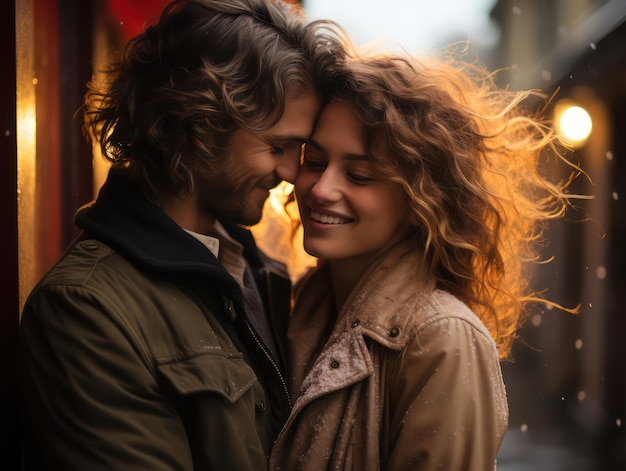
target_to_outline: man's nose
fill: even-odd
[[[276,169],[276,173],[279,178],[293,184],[297,176],[299,169],[301,148],[302,150],[302,144],[298,143],[290,143],[285,147],[283,155],[281,156]]]

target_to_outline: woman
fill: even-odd
[[[538,174],[538,156],[543,149],[556,150],[553,137],[541,123],[523,113],[519,103],[532,94],[497,91],[488,75],[470,80],[470,74],[442,62],[418,62],[411,58],[389,56],[354,60],[345,86],[323,110],[310,141],[303,150],[301,170],[294,186],[304,230],[304,249],[321,261],[299,284],[289,328],[291,391],[296,399],[289,419],[272,451],[270,469],[431,470],[491,470],[507,426],[508,407],[498,359],[507,357],[527,303],[537,299],[522,272],[522,262],[537,258],[534,249],[541,231],[541,222],[562,216],[567,204],[564,185],[551,183]]]

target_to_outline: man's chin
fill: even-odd
[[[248,201],[248,206],[244,208],[240,216],[241,221],[243,221],[239,223],[246,226],[253,226],[257,224],[261,221],[263,214],[263,209],[269,193],[262,198],[257,199],[256,201]]]
[[[230,214],[223,213],[217,218],[221,221],[248,227],[254,226],[260,222],[262,217],[262,208],[256,211],[251,211],[250,208],[246,208],[249,210],[234,214],[230,213]]]
[[[260,222],[261,218],[261,214],[255,215],[257,214],[248,214],[250,213],[242,215],[238,219],[240,220],[236,223],[240,225],[249,227],[257,225]]]

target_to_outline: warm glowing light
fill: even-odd
[[[20,314],[28,294],[36,283],[38,254],[36,240],[36,190],[37,180],[36,175],[36,98],[35,87],[37,80],[33,78],[35,74],[35,48],[33,39],[35,36],[33,15],[34,7],[32,0],[23,0],[16,3],[16,122],[17,168],[18,244],[19,274],[18,272],[19,289]]]
[[[590,116],[584,108],[577,106],[573,106],[566,109],[561,116],[560,124],[565,136],[573,140],[582,140],[587,138],[591,132],[592,128],[592,122]]]
[[[572,105],[563,107],[556,112],[560,114],[557,120],[559,132],[566,142],[576,147],[581,145],[586,141],[590,134],[593,126],[591,118],[588,112],[583,107]]]
[[[293,281],[297,281],[310,267],[316,265],[316,260],[305,252],[303,248],[303,236],[302,227],[294,224],[299,218],[296,203],[292,204],[289,209],[285,209],[285,203],[292,192],[294,186],[286,182],[283,182],[270,191],[270,196],[265,204],[263,217],[260,223],[250,228],[255,237],[258,246],[269,256],[284,263],[287,267]]]

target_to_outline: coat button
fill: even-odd
[[[330,366],[332,369],[336,369],[339,368],[340,364],[338,363],[340,362],[335,359],[333,359],[330,364]]]
[[[398,327],[394,327],[390,329],[389,335],[393,338],[398,336],[400,332],[400,330]]]
[[[260,412],[264,412],[266,409],[266,405],[264,401],[261,401],[257,403],[257,410]]]

